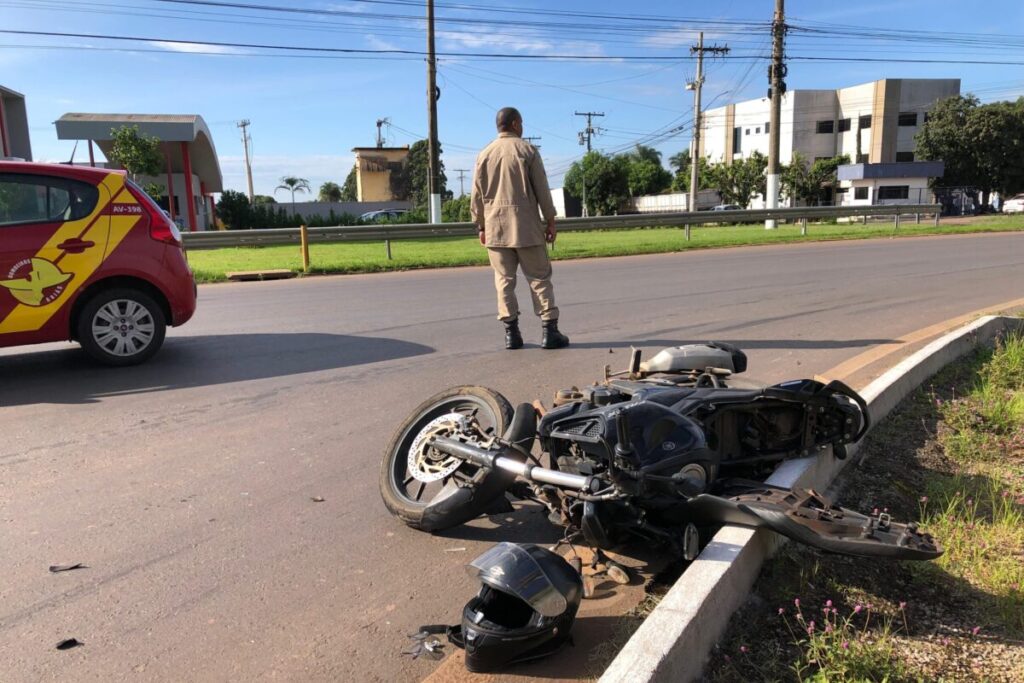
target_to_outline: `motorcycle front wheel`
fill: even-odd
[[[481,386],[464,386],[447,389],[426,400],[401,424],[387,446],[381,465],[379,485],[383,501],[388,510],[410,527],[429,532],[438,531],[459,525],[482,514],[491,502],[503,493],[515,477],[506,472],[484,468],[437,451],[429,446],[430,436],[441,436],[479,442],[503,434],[512,421],[513,409],[507,399],[496,391]]]

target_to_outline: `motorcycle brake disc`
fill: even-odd
[[[429,439],[436,436],[452,436],[452,435],[466,432],[468,419],[466,415],[459,413],[449,413],[433,419],[422,428],[409,450],[407,459],[409,472],[417,481],[428,483],[441,480],[452,474],[464,461],[455,456],[445,454],[429,445]]]

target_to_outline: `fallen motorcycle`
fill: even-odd
[[[746,370],[747,357],[735,346],[714,342],[665,349],[644,363],[635,349],[628,370],[614,374],[606,367],[603,382],[556,392],[553,409],[547,411],[537,402],[513,408],[502,394],[480,386],[455,387],[429,398],[404,421],[384,452],[379,485],[387,509],[410,526],[425,531],[441,531],[482,515],[511,510],[508,497],[539,502],[548,508],[550,519],[566,529],[566,541],[609,550],[631,542],[659,544],[690,560],[699,552],[699,529],[728,523],[768,528],[792,539],[827,551],[851,555],[926,560],[942,554],[935,540],[912,523],[897,523],[884,514],[865,515],[837,506],[816,491],[774,487],[764,482],[781,460],[809,456],[846,458],[846,445],[858,441],[870,426],[866,403],[855,391],[838,381],[795,380],[769,386],[745,386],[734,377]],[[531,452],[539,439],[541,454]]]

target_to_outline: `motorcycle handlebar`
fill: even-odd
[[[568,473],[536,466],[506,456],[507,448],[495,451],[485,449],[453,439],[442,437],[433,437],[430,442],[432,446],[443,452],[469,461],[481,466],[499,469],[510,472],[524,479],[592,493],[596,480],[592,477]]]

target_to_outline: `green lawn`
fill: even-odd
[[[1024,217],[997,216],[970,224],[941,224],[936,228],[927,219],[920,225],[905,220],[896,232],[891,222],[872,222],[868,224],[810,224],[807,236],[802,236],[798,225],[784,225],[773,231],[767,231],[761,225],[693,227],[689,243],[685,239],[685,232],[678,228],[630,229],[562,233],[552,254],[553,259],[565,259],[674,252],[691,249],[760,244],[878,237],[1024,230]],[[487,264],[486,253],[474,237],[392,241],[392,259],[388,261],[384,242],[340,243],[310,246],[312,273],[352,273]],[[274,269],[301,271],[301,259],[298,246],[283,246],[232,248],[205,251],[195,250],[189,252],[189,259],[200,282],[223,281],[227,272]]]

